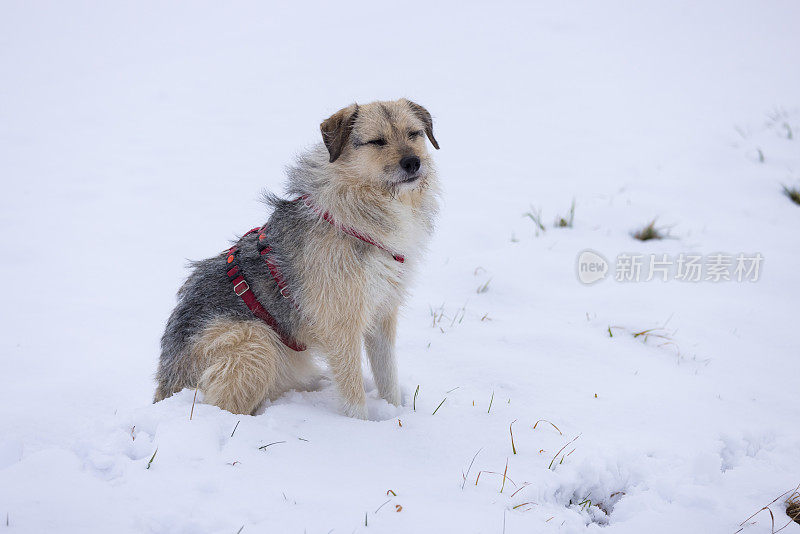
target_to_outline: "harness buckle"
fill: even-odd
[[[234,293],[238,296],[240,297],[246,292],[250,289],[249,286],[245,280],[241,280],[241,281],[234,285]],[[240,292],[239,288],[242,286],[244,286],[243,287]]]

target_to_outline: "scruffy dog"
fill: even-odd
[[[200,388],[206,401],[234,413],[251,414],[267,399],[275,399],[289,389],[307,387],[317,373],[310,353],[325,355],[349,416],[367,418],[361,363],[362,339],[380,396],[396,406],[401,402],[395,351],[397,317],[410,277],[433,230],[439,187],[424,137],[438,150],[429,111],[406,99],[345,107],[321,123],[322,143],[303,154],[288,172],[290,201],[267,196],[274,209],[266,225],[250,231],[221,255],[194,263],[191,275],[178,292],[178,303],[167,322],[157,376],[156,402],[184,388]]]

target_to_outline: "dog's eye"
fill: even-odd
[[[388,143],[387,142],[386,140],[382,138],[378,138],[378,139],[371,140],[366,143],[369,144],[379,146],[384,146]]]
[[[423,132],[420,130],[415,131],[409,132],[408,137],[409,139],[413,139],[423,135]]]

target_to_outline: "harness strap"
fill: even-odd
[[[276,263],[272,260],[268,254],[272,251],[272,247],[263,242],[266,238],[265,230],[266,225],[260,229],[260,233],[258,237],[258,246],[260,255],[262,256],[269,270],[279,289],[281,296],[291,301],[295,308],[299,310],[299,308],[295,300],[290,295],[287,281],[280,271]]]
[[[226,274],[232,282],[234,292],[256,316],[268,324],[276,333],[284,345],[298,352],[304,351],[307,347],[284,332],[277,321],[258,300],[243,276],[240,268],[236,262],[236,254],[238,247],[234,245],[226,252],[228,269]],[[297,303],[290,295],[287,282],[280,271],[277,265],[269,255],[273,248],[265,243],[266,236],[265,231],[266,225],[249,230],[242,238],[258,232],[258,249],[279,289],[280,295],[291,301],[295,308],[299,309]],[[343,232],[390,254],[394,260],[400,263],[404,263],[405,259],[403,255],[393,252],[372,238],[350,227],[339,224],[328,211],[323,210],[312,203],[308,195],[302,195],[293,201],[301,201],[326,221]]]
[[[241,299],[254,315],[268,324],[279,337],[282,343],[291,349],[298,352],[304,351],[307,347],[284,332],[277,320],[270,314],[258,300],[242,274],[236,258],[237,246],[232,246],[227,253],[227,274],[233,285],[234,293]],[[255,228],[244,235],[246,236],[261,230],[260,228]]]
[[[294,200],[294,202],[303,201],[305,205],[313,210],[325,220],[345,233],[362,241],[372,245],[392,255],[393,259],[400,263],[404,263],[405,259],[403,255],[395,253],[390,250],[368,236],[359,232],[353,228],[339,224],[335,220],[328,211],[324,211],[311,202],[308,195],[303,195]]]

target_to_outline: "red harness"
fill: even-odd
[[[254,315],[268,324],[278,335],[283,344],[295,351],[304,351],[307,347],[285,332],[277,321],[258,300],[245,279],[237,262],[236,253],[239,247],[235,245],[226,251],[227,257],[227,274],[233,285],[234,293],[241,298]],[[287,283],[278,267],[269,256],[273,248],[264,242],[266,238],[266,225],[259,228],[254,228],[243,235],[242,239],[251,234],[258,233],[258,249],[279,289],[280,294],[291,301],[294,306],[298,308],[296,301],[290,297]],[[394,260],[400,263],[404,263],[404,256],[392,252],[368,236],[361,233],[354,229],[338,224],[328,212],[322,210],[309,201],[309,195],[304,195],[294,200],[294,202],[302,201],[316,213],[332,225],[349,235],[374,246],[391,254]]]
[[[399,254],[394,253],[369,237],[352,228],[338,224],[328,212],[322,210],[309,201],[309,195],[304,195],[294,200],[294,202],[303,201],[305,205],[309,207],[318,214],[325,220],[345,233],[374,246],[391,254],[394,260],[400,263],[404,263],[404,256]]]

